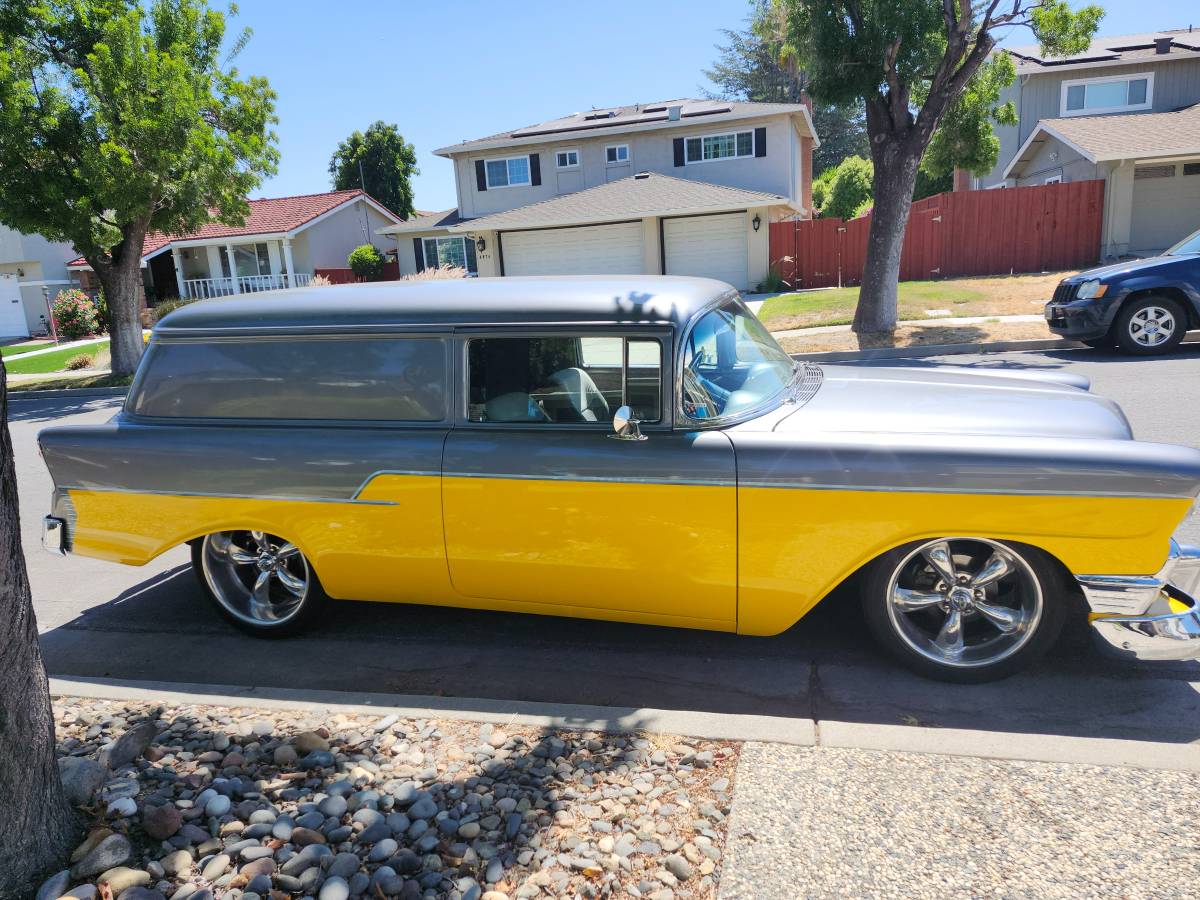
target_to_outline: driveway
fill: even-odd
[[[57,676],[255,686],[268,696],[272,689],[364,691],[745,713],[884,724],[918,724],[1012,732],[1186,742],[1200,739],[1200,663],[1124,665],[1096,657],[1083,630],[1069,632],[1053,654],[1031,672],[1000,683],[970,688],[921,681],[881,659],[869,641],[852,595],[835,595],[783,636],[759,638],[609,623],[413,606],[335,603],[315,634],[285,640],[255,641],[233,630],[208,609],[195,586],[185,549],[176,549],[143,569],[46,554],[38,548],[38,525],[46,507],[51,485],[36,450],[35,433],[47,424],[104,421],[118,409],[118,400],[92,398],[73,400],[11,400],[10,415],[17,456],[23,531],[47,668]],[[1095,391],[1120,401],[1140,438],[1200,446],[1200,348],[1165,359],[1137,360],[1082,350],[893,361],[892,365],[928,366],[939,362],[984,367],[1029,367],[1078,372],[1093,377]],[[1179,538],[1200,544],[1200,519],[1194,516],[1180,529]]]

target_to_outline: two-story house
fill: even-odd
[[[0,225],[0,338],[17,338],[46,331],[48,311],[44,291],[52,297],[60,290],[71,285],[66,264],[76,255],[70,243],[53,242],[35,234],[25,234]]]
[[[1101,255],[1106,258],[1154,255],[1200,227],[1200,31],[1189,28],[1095,39],[1085,52],[1064,58],[1044,56],[1037,46],[1007,49],[1016,61],[1017,79],[1002,98],[1015,102],[1020,124],[996,129],[1002,148],[994,171],[977,180],[976,187],[991,188],[1099,179],[1106,181]]]
[[[434,152],[453,161],[458,207],[379,230],[396,238],[402,274],[453,263],[481,276],[552,274],[676,274],[714,277],[746,290],[767,277],[770,221],[811,215],[811,158],[818,143],[808,105],[777,104],[685,99],[588,111],[443,148]]]

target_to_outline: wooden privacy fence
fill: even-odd
[[[905,235],[901,261],[900,280],[921,280],[968,275],[990,275],[1084,268],[1098,262],[1101,239],[1104,181],[1085,181],[1005,189],[944,193],[914,202]],[[777,222],[770,225],[770,254],[772,267],[795,289],[859,284],[863,275],[871,217],[867,215],[846,221],[838,218]]]

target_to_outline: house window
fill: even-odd
[[[579,164],[579,151],[575,149],[567,150],[557,151],[556,156],[556,167],[559,169],[571,169],[578,168]]]
[[[626,144],[606,146],[606,163],[609,165],[617,165],[624,164],[629,162],[629,145]]]
[[[427,268],[437,268],[448,266],[465,269],[468,273],[475,274],[477,270],[475,243],[461,236],[423,239],[424,263]]]
[[[688,138],[685,143],[687,164],[742,157],[754,156],[754,131],[739,132]]]
[[[1062,174],[1056,174],[1048,177],[1044,180],[1044,184],[1053,184],[1062,183]]]
[[[247,277],[272,274],[268,250],[266,242],[252,245],[235,245],[234,250],[234,259],[238,277]]]
[[[1175,177],[1175,164],[1164,164],[1162,165],[1153,165],[1136,167],[1134,173],[1135,180]]]
[[[1192,175],[1200,175],[1200,162],[1195,163],[1185,163],[1183,166],[1183,175],[1187,176]]]
[[[1082,79],[1063,81],[1061,89],[1061,114],[1065,116],[1089,115],[1150,109],[1152,105],[1153,83],[1153,72],[1117,78]]]
[[[487,160],[485,168],[486,172],[486,184],[489,189],[512,186],[530,185],[530,173],[529,158],[525,156],[511,158]]]

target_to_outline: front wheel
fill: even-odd
[[[943,538],[914,542],[892,551],[874,562],[865,577],[862,601],[866,620],[876,639],[900,662],[923,676],[958,683],[976,683],[1007,677],[1034,662],[1048,650],[1061,631],[1066,607],[1057,593],[1058,575],[1047,559],[1036,549],[980,538]]]
[[[311,621],[327,597],[309,562],[295,545],[275,535],[251,530],[212,533],[192,545],[193,566],[205,594],[224,618],[243,631],[256,636],[273,636],[297,633]]]
[[[1117,343],[1126,352],[1137,355],[1153,355],[1172,351],[1183,339],[1187,330],[1186,314],[1181,305],[1169,297],[1147,296],[1126,303],[1119,312],[1113,327]]]

